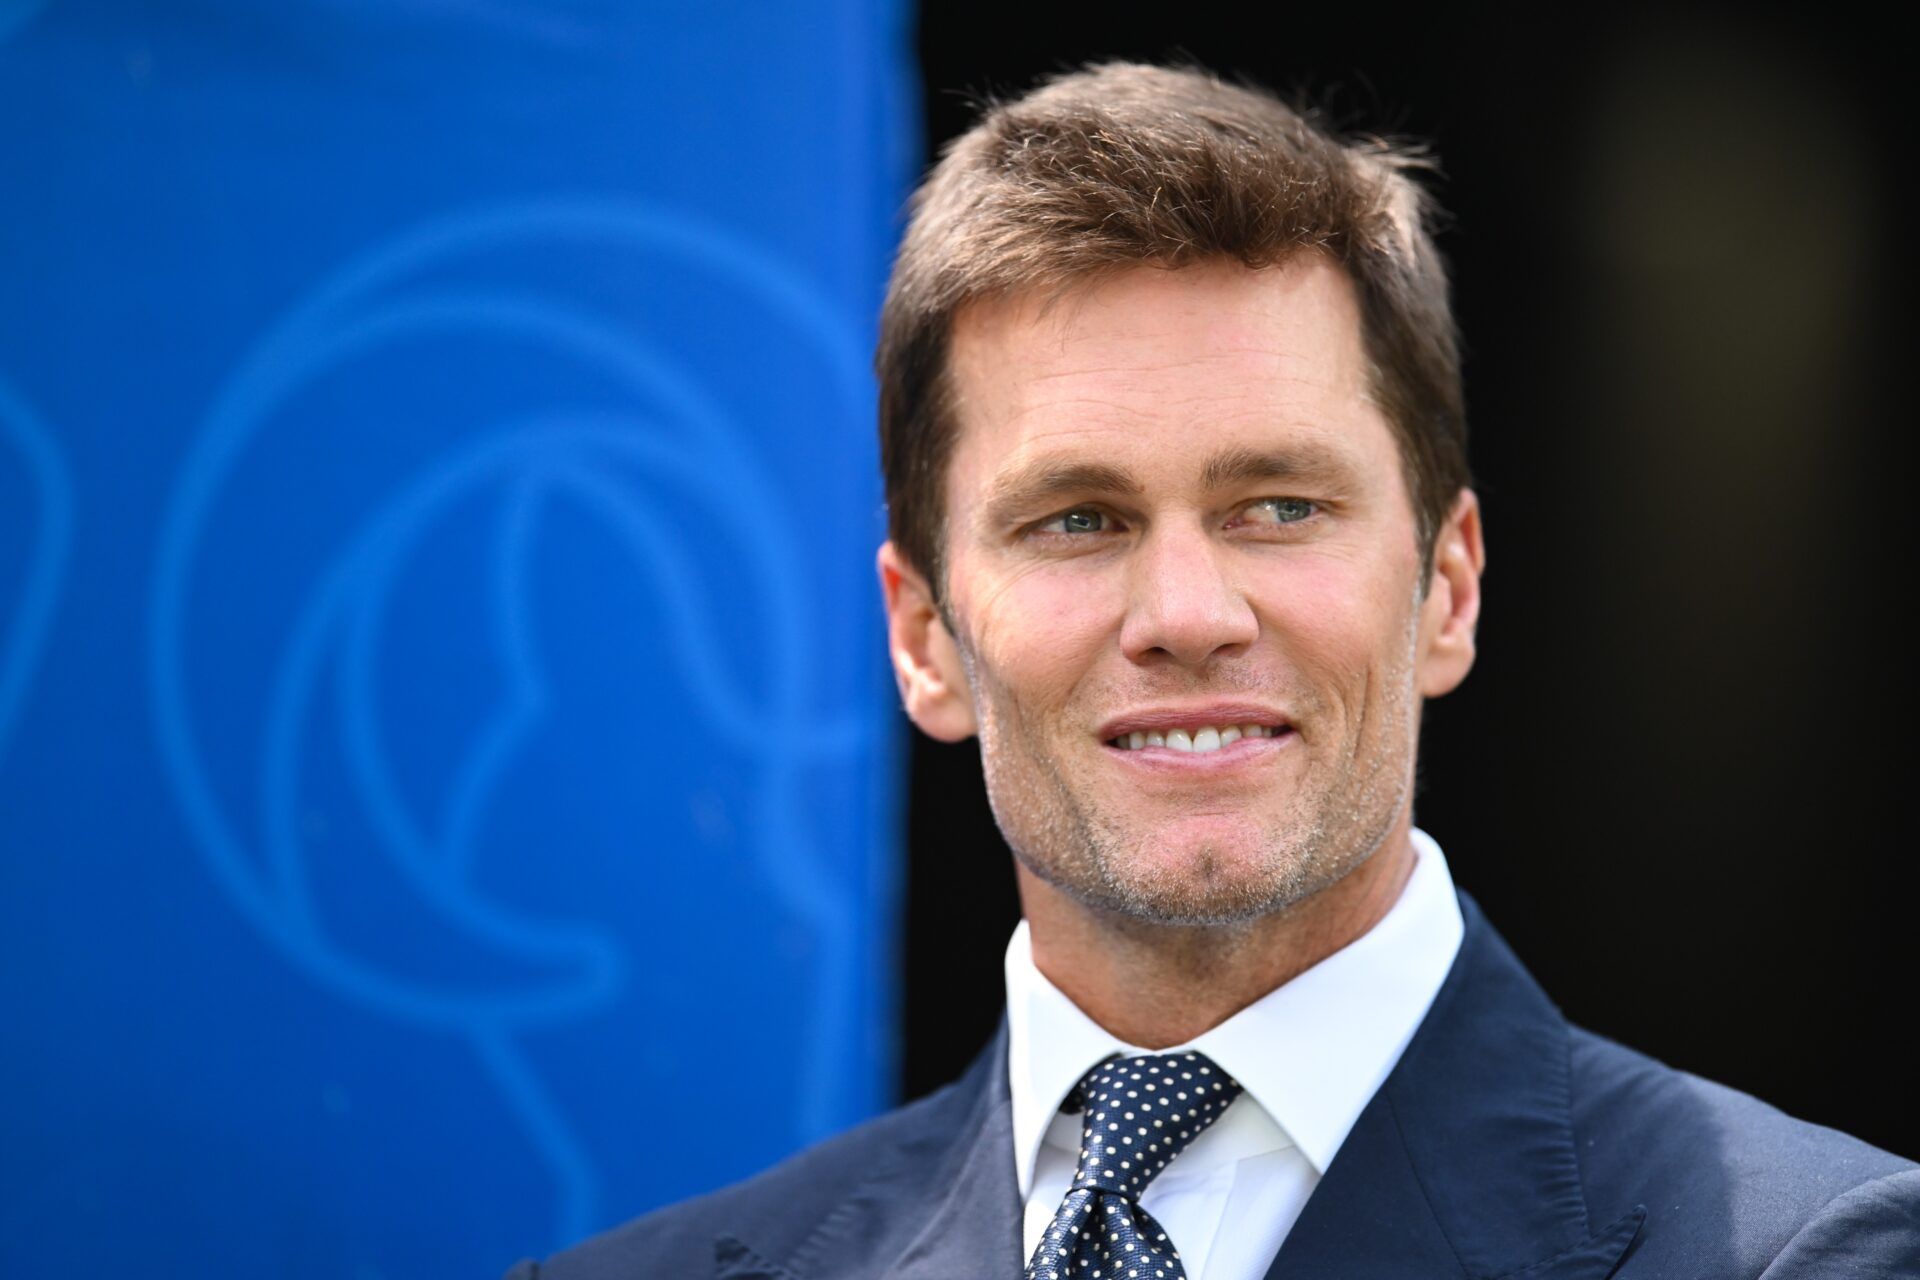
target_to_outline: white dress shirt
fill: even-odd
[[[1429,834],[1414,828],[1414,870],[1396,903],[1368,933],[1197,1038],[1159,1052],[1202,1051],[1244,1086],[1244,1093],[1153,1180],[1139,1200],[1178,1248],[1190,1280],[1261,1280],[1311,1193],[1361,1112],[1394,1067],[1453,963],[1464,928],[1445,858]],[[1100,1027],[1034,967],[1027,922],[1023,918],[1010,940],[1005,960],[1012,1125],[1019,1191],[1024,1201],[1024,1255],[1030,1258],[1071,1184],[1081,1140],[1081,1116],[1059,1114],[1062,1101],[1087,1071],[1114,1052],[1129,1056],[1152,1052],[1123,1042]]]

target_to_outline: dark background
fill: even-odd
[[[1920,1155],[1911,1053],[1916,958],[1906,739],[1914,685],[1901,614],[1911,579],[1906,499],[1910,461],[1906,98],[1887,33],[1843,6],[1808,12],[1618,7],[1567,12],[1288,6],[1251,25],[1244,11],[925,3],[919,28],[930,156],[974,118],[968,91],[1018,92],[1037,76],[1103,57],[1193,60],[1324,104],[1344,127],[1427,138],[1437,146],[1466,362],[1474,463],[1490,548],[1479,664],[1463,689],[1427,707],[1416,821],[1442,842],[1454,872],[1572,1020],[1660,1058],[1906,1155]],[[1009,856],[986,807],[975,746],[944,747],[912,734],[903,1088],[915,1096],[954,1076],[990,1034],[1002,1007],[1001,956],[1018,913]]]

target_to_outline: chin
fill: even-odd
[[[1215,888],[1199,893],[1166,892],[1160,886],[1115,886],[1097,905],[1119,916],[1145,924],[1176,927],[1214,927],[1242,925],[1266,916],[1290,904],[1283,895],[1276,899],[1268,886],[1247,885]]]
[[[1222,924],[1243,922],[1272,912],[1298,899],[1299,869],[1284,861],[1277,864],[1272,846],[1261,839],[1225,841],[1201,840],[1132,851],[1132,856],[1106,860],[1103,890],[1110,899],[1105,905],[1128,916],[1165,924]]]
[[[1126,851],[1125,859],[1136,874],[1157,880],[1175,876],[1186,879],[1237,883],[1271,877],[1275,863],[1285,859],[1271,827],[1258,823],[1244,813],[1196,814],[1152,824],[1141,824],[1138,834],[1130,834],[1121,843]]]

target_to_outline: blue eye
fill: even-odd
[[[1250,506],[1249,510],[1267,510],[1273,513],[1273,523],[1295,523],[1308,518],[1314,514],[1315,504],[1308,500],[1292,498],[1270,498],[1260,500]]]
[[[1091,509],[1082,508],[1072,510],[1055,517],[1040,526],[1041,531],[1053,531],[1057,525],[1060,533],[1093,533],[1103,531],[1106,519],[1104,513]]]

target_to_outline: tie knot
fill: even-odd
[[[1076,1087],[1083,1101],[1083,1141],[1073,1187],[1096,1187],[1134,1200],[1167,1164],[1217,1119],[1243,1088],[1202,1053],[1189,1052],[1110,1059],[1094,1067]]]

